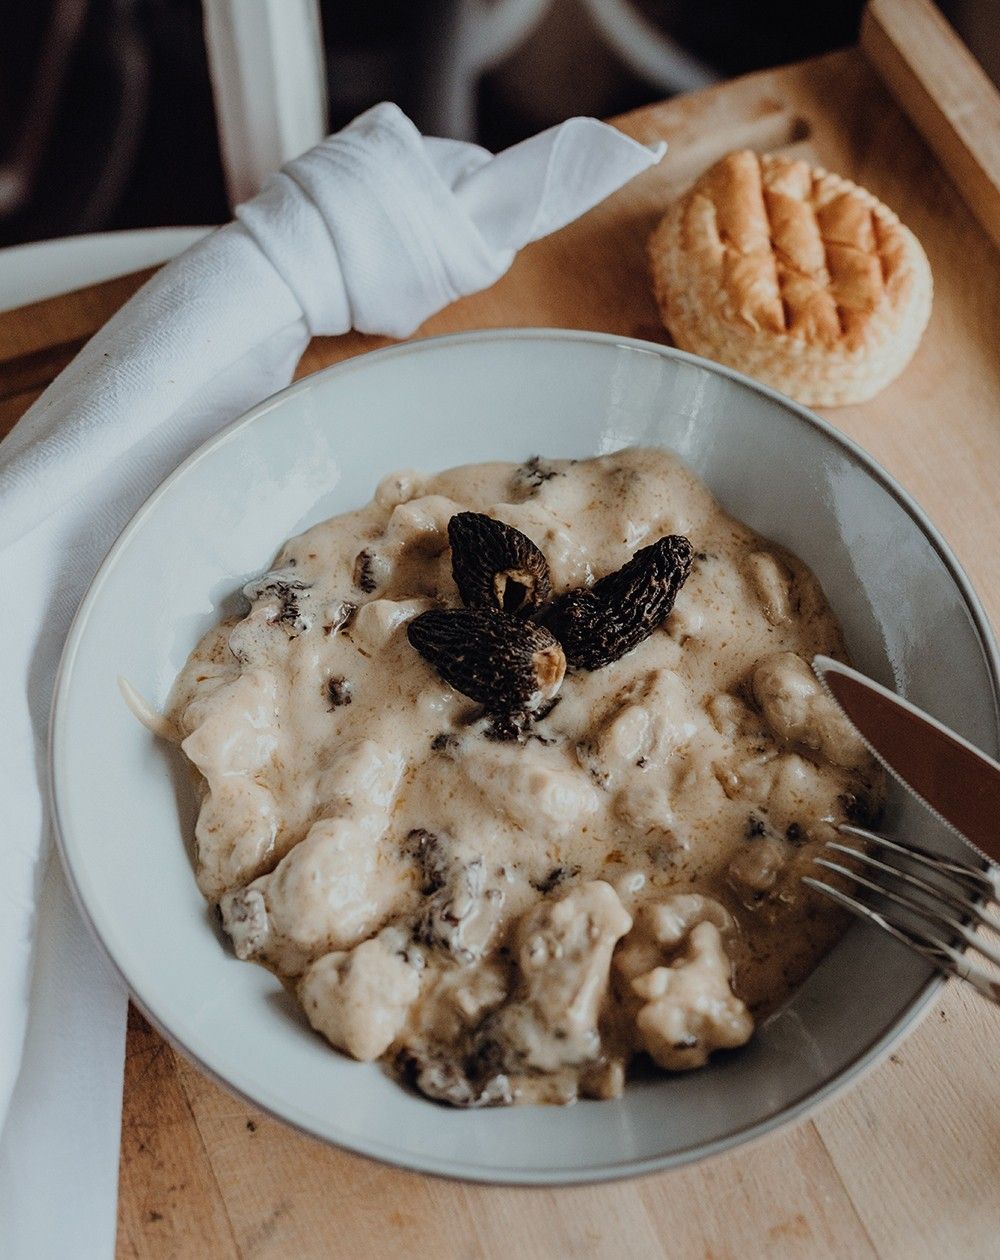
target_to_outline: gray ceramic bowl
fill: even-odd
[[[75,620],[58,682],[52,741],[54,797],[65,863],[88,921],[144,1010],[173,1041],[210,1073],[253,1102],[322,1139],[407,1167],[481,1180],[533,1183],[601,1180],[670,1167],[731,1147],[799,1117],[859,1075],[914,1025],[939,985],[925,965],[876,931],[854,926],[788,1003],[762,1025],[750,1045],[698,1072],[638,1081],[618,1101],[480,1112],[447,1111],[403,1090],[377,1068],[334,1054],[306,1025],[269,973],[238,962],[224,946],[196,888],[185,841],[193,823],[190,791],[175,759],[126,712],[115,683],[119,673],[160,703],[179,667],[226,597],[264,566],[287,535],[368,499],[383,473],[405,465],[431,469],[492,458],[520,459],[531,453],[584,457],[634,443],[661,444],[682,454],[731,512],[800,555],[817,573],[842,620],[854,661],[995,755],[998,750],[998,654],[980,605],[943,541],[911,499],[861,451],[801,407],[735,373],[660,346],[595,334],[509,330],[424,341],[370,354],[309,378],[256,408],[199,450],[147,502],[109,555]],[[956,841],[897,794],[890,803],[888,827],[949,851]]]

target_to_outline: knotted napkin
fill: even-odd
[[[489,286],[508,269],[518,249],[576,218],[663,156],[592,119],[576,118],[494,156],[475,145],[423,137],[395,105],[381,104],[283,169],[229,224],[205,238],[153,277],[88,344],[0,444],[0,562],[6,603],[0,636],[0,678],[4,680],[0,768],[0,1231],[5,1257],[113,1254],[126,997],[121,985],[83,927],[51,850],[45,802],[47,721],[55,669],[73,611],[116,535],[163,476],[208,436],[262,398],[287,384],[311,335],[359,330],[402,337],[454,299]]]

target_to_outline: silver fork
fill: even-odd
[[[947,974],[964,979],[989,1000],[1000,1005],[1000,983],[952,942],[962,942],[1000,968],[1000,950],[977,935],[976,926],[1000,934],[1000,919],[982,908],[986,901],[1000,902],[1000,869],[991,865],[974,866],[949,860],[916,845],[902,843],[845,822],[837,830],[864,842],[872,851],[831,840],[825,844],[828,850],[849,858],[863,869],[853,869],[827,857],[814,857],[815,864],[848,879],[857,895],[852,895],[823,880],[804,875],[803,882],[859,916],[873,922]],[[878,904],[871,904],[869,897],[878,898]]]

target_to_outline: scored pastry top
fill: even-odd
[[[840,177],[783,156],[741,151],[728,154],[698,180],[680,207],[680,239],[690,269],[707,273],[717,279],[719,299],[733,318],[753,328],[791,336],[816,346],[861,345],[877,311],[907,303],[913,280],[910,244],[915,239],[888,208],[865,190]]]

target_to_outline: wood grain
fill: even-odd
[[[0,315],[0,405],[24,395],[35,395],[56,376],[85,343],[153,273],[156,268],[147,268],[82,289],[24,306]],[[17,417],[9,410],[0,412],[0,438]],[[10,423],[4,427],[5,414]]]
[[[949,175],[995,244],[1000,245],[1000,93],[931,0],[870,0],[863,18],[860,41],[863,50]],[[1000,14],[994,12],[995,30]]]
[[[180,1078],[175,1053],[131,1006],[128,1023],[124,1094],[130,1101],[123,1116],[119,1208],[118,1255],[129,1257],[182,1254],[228,1257],[240,1254],[212,1166]],[[183,1232],[179,1238],[174,1227],[177,1216],[184,1220]]]
[[[669,1256],[671,1260],[844,1257],[926,1260],[996,1256],[1000,1216],[1000,1079],[989,1051],[996,1013],[950,985],[941,1004],[896,1054],[814,1120],[692,1169],[611,1186],[553,1190],[476,1187],[402,1172],[317,1144],[228,1095],[175,1053],[136,1015],[129,1026],[117,1251],[121,1257],[395,1258],[415,1255],[490,1260]],[[917,356],[902,378],[869,404],[828,412],[830,420],[872,452],[926,507],[970,573],[994,622],[1000,615],[1000,359],[995,350],[1000,314],[1000,258],[934,157],[859,53],[851,51],[760,75],[628,115],[618,125],[639,139],[667,138],[672,147],[667,160],[568,229],[527,249],[498,285],[433,317],[418,335],[503,325],[581,326],[664,341],[642,262],[645,236],[668,200],[720,153],[739,144],[788,148],[868,186],[917,231],[930,257],[937,290],[932,321]],[[313,343],[300,366],[300,374],[370,349],[380,340],[353,335]]]
[[[857,1089],[820,1114],[815,1126],[842,1184],[879,1255],[887,1260],[910,1260],[914,1257],[997,1257],[1000,1220],[996,1189],[1000,1181],[1000,1075],[996,1070],[997,1012],[970,990],[951,983],[944,1000],[911,1038]]]

